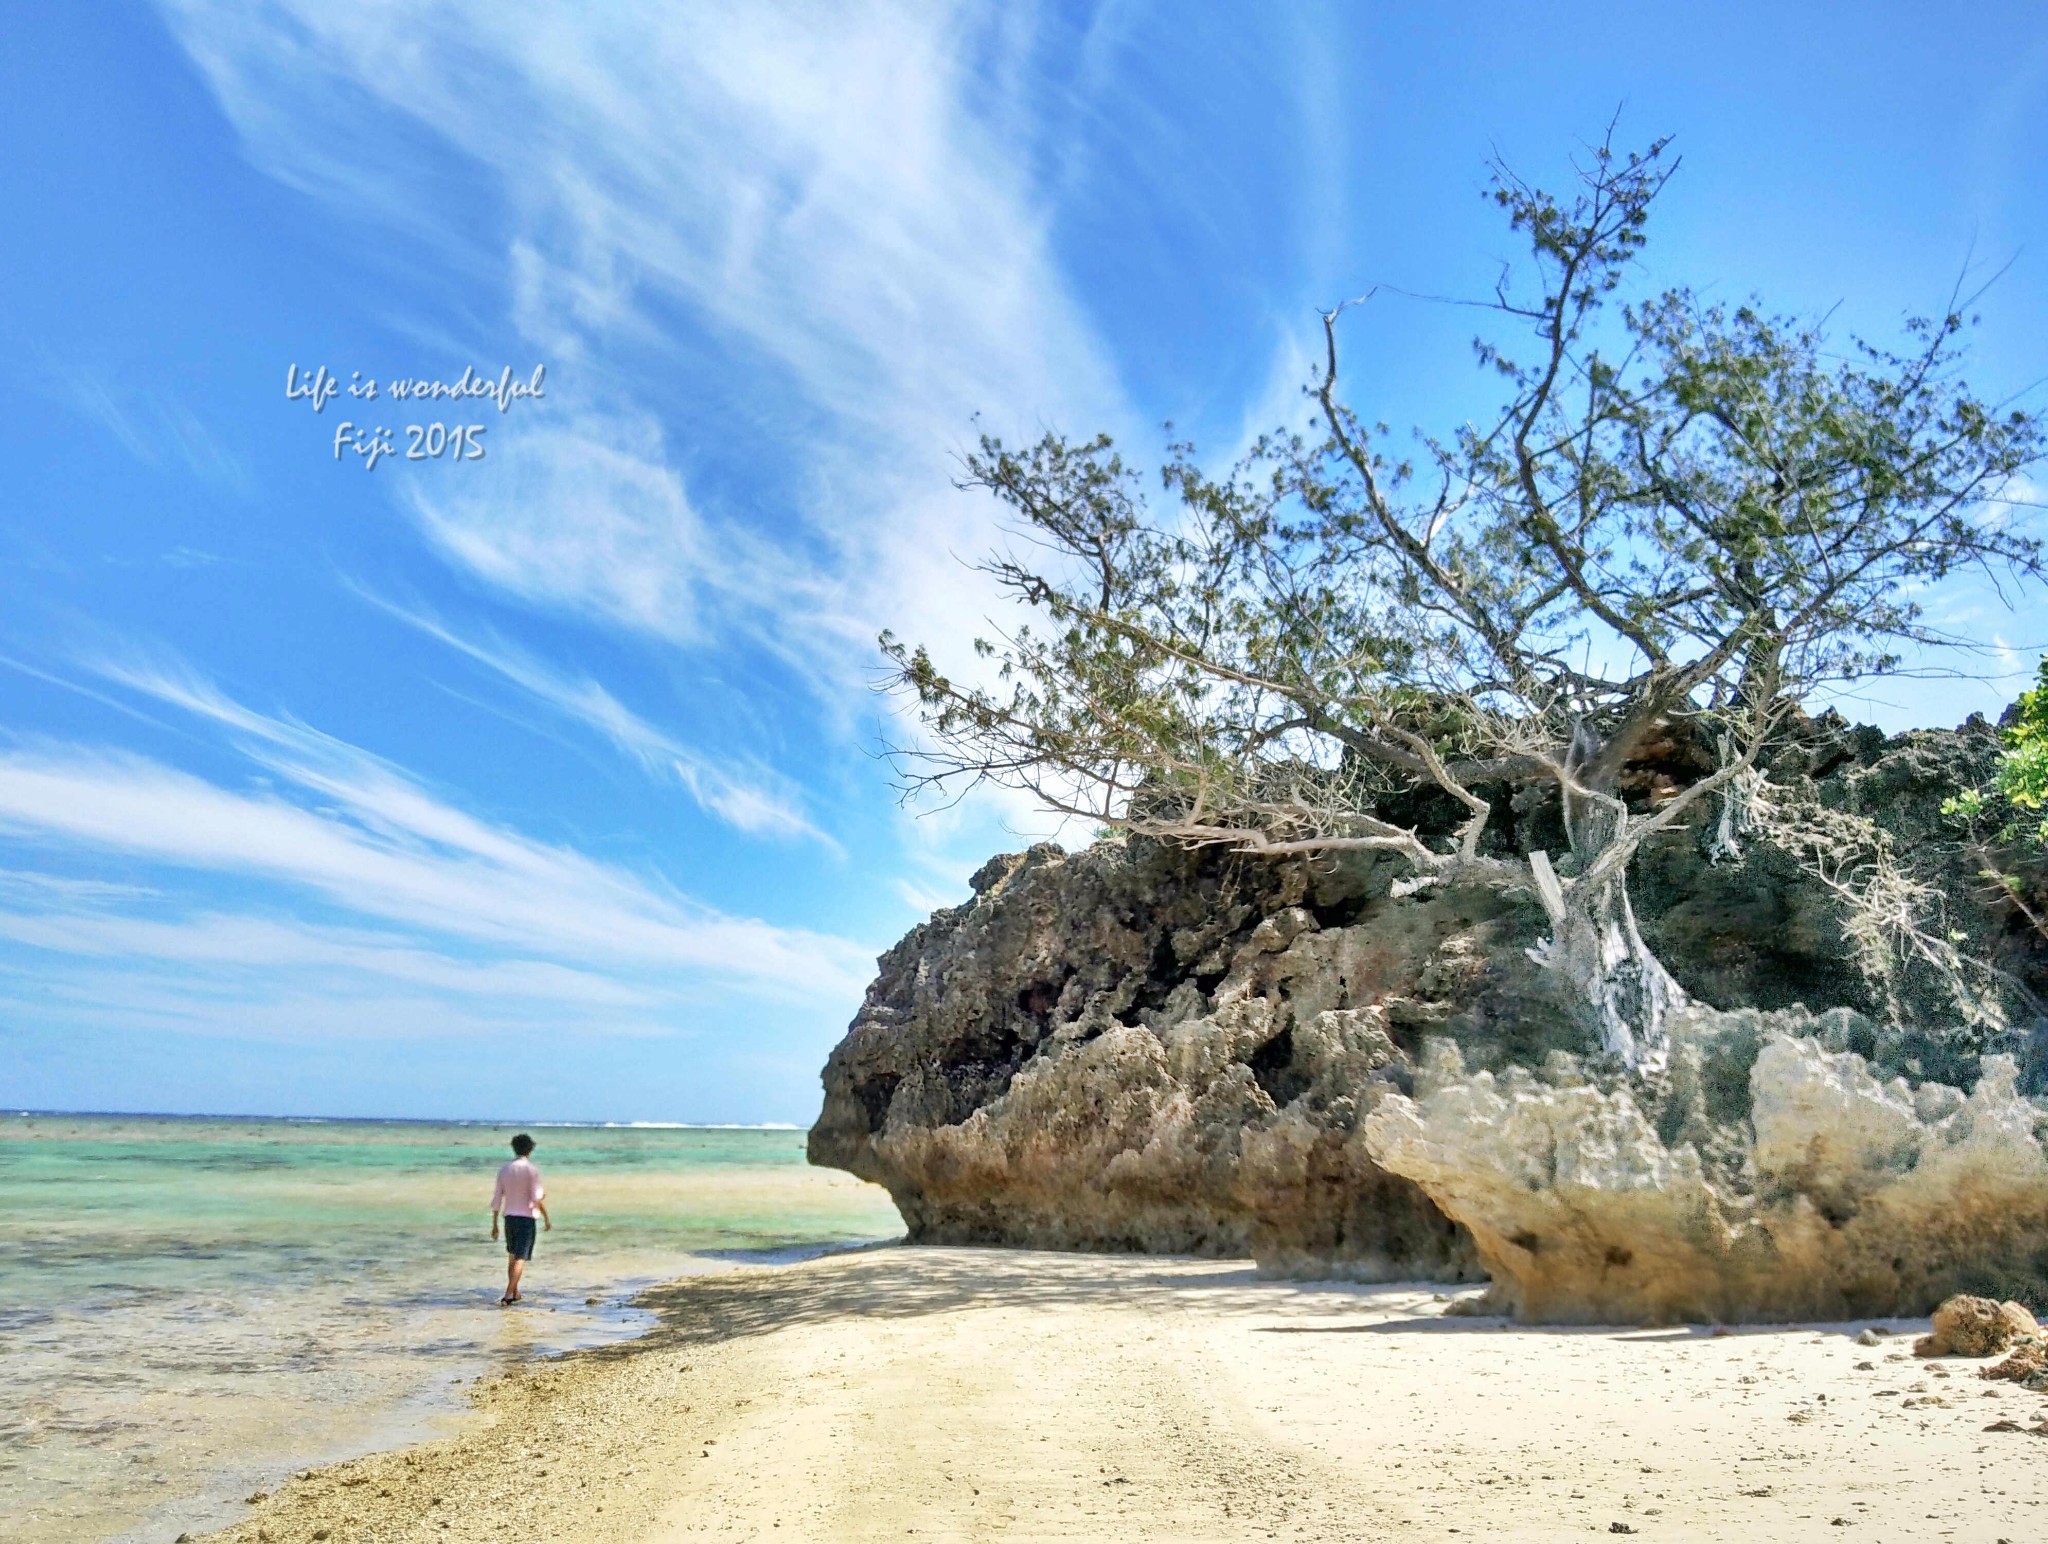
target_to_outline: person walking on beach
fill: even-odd
[[[514,1158],[499,1169],[491,1204],[491,1238],[497,1240],[502,1212],[508,1263],[507,1287],[499,1302],[506,1307],[521,1300],[520,1284],[526,1264],[532,1259],[536,1236],[535,1215],[549,1231],[553,1227],[544,1202],[544,1189],[539,1171],[529,1157],[536,1144],[531,1136],[522,1132],[510,1139]]]

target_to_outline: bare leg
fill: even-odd
[[[520,1295],[519,1288],[526,1261],[515,1256],[508,1259],[508,1281],[507,1296],[513,1300],[518,1300]]]

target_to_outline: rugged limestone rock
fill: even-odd
[[[1847,948],[1832,901],[1783,851],[1753,840],[1740,864],[1709,865],[1697,833],[1678,832],[1640,860],[1636,905],[1663,960],[1700,1003],[1686,1014],[1668,1073],[1646,1082],[1592,1055],[1583,1018],[1524,953],[1545,931],[1535,896],[1479,882],[1416,888],[1398,863],[1361,856],[1304,865],[1111,841],[1070,856],[1048,845],[985,866],[966,905],[938,913],[887,953],[859,1016],[829,1061],[810,1157],[886,1185],[916,1240],[1254,1255],[1269,1272],[1378,1278],[1494,1279],[1495,1302],[1527,1317],[1586,1320],[1740,1319],[1915,1311],[1959,1290],[2048,1296],[2048,1169],[2029,1098],[2048,1069],[2037,1037],[1964,1031],[1942,983]],[[1981,893],[1971,859],[1938,816],[1939,800],[1987,771],[1997,739],[1981,722],[1949,735],[1882,736],[1823,722],[1782,751],[1772,774],[1818,804],[1869,815],[1950,890],[1950,926],[2023,979],[2048,980],[2038,939]],[[1543,846],[1555,811],[1524,797],[1495,822],[1500,846]],[[1638,778],[1643,799],[1689,775],[1677,746]]]
[[[1827,1319],[1915,1311],[1961,1290],[2048,1294],[2048,1157],[2038,1133],[2048,1112],[2016,1092],[2012,1058],[1990,1055],[1971,1093],[1931,1082],[1879,1081],[1863,1057],[1842,1047],[1861,1026],[1845,1009],[1827,1015],[1700,1012],[1686,1016],[1671,1084],[1659,1089],[1587,1074],[1577,1058],[1557,1056],[1543,1069],[1467,1075],[1449,1050],[1424,1066],[1415,1096],[1386,1100],[1366,1122],[1367,1147],[1385,1167],[1416,1180],[1447,1213],[1466,1225],[1492,1277],[1491,1307],[1545,1322],[1647,1322]],[[1729,1071],[1747,1063],[1748,1119],[1720,1112]]]
[[[1748,840],[1740,863],[1710,863],[1696,832],[1682,832],[1652,843],[1631,866],[1631,891],[1646,939],[1695,998],[1722,1008],[1847,1007],[1921,1038],[1903,1056],[1923,1058],[1925,1075],[1965,1080],[1974,1075],[1974,1053],[1964,1046],[1959,1061],[1946,1061],[1945,1029],[1956,1022],[1956,1006],[1946,984],[1912,963],[1881,965],[1844,940],[1839,905],[1787,850],[1764,838]],[[1944,924],[1962,934],[1961,948],[2023,979],[2037,994],[2048,998],[2048,950],[2020,912],[1999,900],[1981,877],[1986,855],[1971,849],[1956,822],[1940,813],[1944,799],[1988,780],[2001,745],[1996,727],[1977,717],[1953,731],[1913,730],[1890,738],[1870,726],[1851,727],[1831,716],[1808,724],[1768,759],[1769,779],[1799,802],[1866,818],[1886,834],[1915,871],[1947,897]],[[2037,1080],[2031,1049],[2023,1070]]]
[[[1393,897],[1391,866],[1277,867],[1160,847],[1105,844],[1070,857],[1049,846],[993,863],[976,876],[974,901],[919,928],[888,954],[859,1017],[825,1068],[826,1105],[810,1137],[812,1161],[844,1167],[890,1188],[915,1239],[1256,1255],[1272,1269],[1381,1278],[1477,1279],[1469,1242],[1413,1185],[1380,1171],[1358,1137],[1359,1118],[1405,1081],[1421,1028],[1539,1052],[1546,1032],[1568,1042],[1577,1032],[1562,1007],[1543,1009],[1543,977],[1521,954],[1534,906],[1490,893]]]

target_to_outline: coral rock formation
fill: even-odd
[[[1547,926],[1537,897],[1477,880],[1415,885],[1398,862],[1356,853],[1305,864],[1110,840],[1071,856],[1048,844],[986,864],[966,905],[937,913],[886,954],[858,1017],[829,1059],[809,1156],[888,1187],[914,1240],[1253,1255],[1269,1273],[1494,1281],[1487,1303],[1529,1318],[1580,1321],[1788,1319],[1924,1311],[1957,1291],[2048,1299],[2048,1110],[2030,1098],[2048,1073],[2048,1036],[1962,1030],[1941,982],[1850,945],[1827,891],[1766,840],[1752,840],[1739,863],[1709,864],[1697,833],[1679,832],[1640,859],[1633,886],[1645,933],[1696,1002],[1679,1017],[1667,1070],[1640,1078],[1596,1055],[1582,1012],[1527,955]],[[1943,792],[1982,776],[1998,741],[1977,721],[1955,734],[1882,735],[1823,723],[1777,755],[1772,781],[1818,806],[1868,815],[1944,886],[1956,935],[2022,979],[2048,981],[2039,940],[1976,885],[1974,859],[1940,830]],[[1496,841],[1554,846],[1556,811],[1525,800],[1500,815]],[[1685,769],[1643,774],[1652,792]]]
[[[2016,1092],[2011,1058],[1987,1056],[1974,1091],[1876,1078],[1862,1056],[1841,1047],[1862,1025],[1844,1010],[1825,1015],[1692,1012],[1681,1027],[1670,1085],[1659,1090],[1587,1074],[1577,1058],[1555,1057],[1548,1067],[1467,1076],[1449,1053],[1424,1066],[1415,1096],[1386,1100],[1365,1123],[1369,1150],[1387,1169],[1410,1177],[1470,1231],[1492,1277],[1491,1307],[1546,1322],[1762,1321],[1912,1312],[1959,1290],[2048,1290],[2048,1156],[2036,1131],[2048,1113]],[[1729,1074],[1747,1064],[1747,1110],[1729,1109]]]
[[[985,867],[969,905],[937,916],[890,952],[859,1016],[825,1068],[826,1102],[809,1142],[812,1161],[846,1168],[891,1189],[914,1240],[1256,1255],[1269,1269],[1375,1278],[1478,1279],[1469,1241],[1410,1182],[1385,1174],[1364,1150],[1358,1120],[1405,1079],[1410,1059],[1397,1043],[1416,1024],[1483,1020],[1537,974],[1516,948],[1527,930],[1515,907],[1488,896],[1393,900],[1370,862],[1313,876],[1304,868],[1227,862],[1151,845],[1133,853],[1107,843],[1071,857],[1047,846]],[[1340,925],[1367,912],[1378,926]],[[1490,973],[1488,955],[1513,963]]]

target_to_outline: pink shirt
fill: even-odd
[[[491,1208],[494,1213],[502,1212],[505,1216],[534,1217],[536,1204],[544,1199],[545,1192],[538,1169],[529,1158],[516,1158],[502,1166],[498,1173]]]

